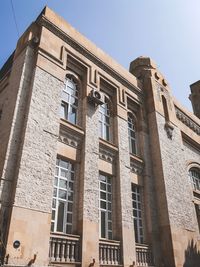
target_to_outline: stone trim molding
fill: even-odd
[[[200,135],[200,126],[195,122],[187,115],[181,110],[175,106],[176,116],[178,119],[179,120],[188,127],[192,130],[198,135]]]
[[[41,16],[39,20],[38,21],[41,26],[43,26],[49,30],[72,47],[81,54],[83,55],[107,73],[117,80],[126,87],[138,95],[142,96],[142,90],[132,84],[126,79],[120,75],[121,74],[117,72],[94,55],[88,50],[77,42],[70,36],[65,33],[55,25],[51,22],[44,16]]]
[[[71,131],[68,131],[62,127],[61,126],[59,133],[58,141],[59,141],[65,144],[75,148],[80,148],[82,141],[82,139],[78,134],[70,132]]]
[[[141,175],[143,171],[144,167],[144,166],[143,162],[142,162],[138,160],[134,157],[134,160],[131,156],[130,161],[130,168],[131,172],[135,173],[136,174]]]
[[[110,163],[113,163],[115,158],[115,155],[109,151],[101,148],[99,150],[99,158]]]

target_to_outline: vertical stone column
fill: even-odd
[[[31,86],[25,83],[27,76],[22,77],[22,92],[29,91],[30,96],[27,102],[27,121],[24,127],[24,136],[21,137],[21,148],[18,152],[18,161],[17,170],[14,175],[16,180],[13,184],[13,189],[14,201],[10,223],[8,240],[7,245],[7,254],[10,254],[9,263],[15,266],[20,265],[26,265],[35,257],[37,266],[47,266],[49,262],[48,256],[49,252],[50,225],[51,219],[51,206],[53,187],[53,178],[55,170],[57,137],[58,137],[59,126],[58,109],[60,105],[60,94],[62,89],[63,83],[40,68],[36,67],[35,72],[31,69],[30,71],[32,79]],[[17,250],[13,246],[13,242],[17,240],[20,241],[20,246]],[[25,64],[29,63],[25,59]],[[23,118],[24,113],[20,114]]]
[[[123,266],[127,267],[133,264],[133,261],[136,261],[135,248],[135,242],[133,222],[132,215],[131,180],[130,171],[130,161],[128,139],[127,121],[123,118],[117,116],[118,128],[119,150],[118,173],[118,177],[115,177],[118,179],[121,204],[121,218],[122,240]]]
[[[85,98],[83,104],[86,117],[85,124],[85,141],[82,154],[83,152],[82,158],[84,159],[84,163],[82,176],[83,182],[83,203],[82,210],[83,218],[82,241],[82,266],[88,266],[95,258],[95,266],[98,266],[99,258],[99,214],[98,210],[99,192],[99,173],[98,168],[99,148],[98,125],[98,108],[91,104],[87,103],[87,98]]]

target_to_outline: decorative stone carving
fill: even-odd
[[[132,159],[131,157],[130,162],[130,167],[131,171],[139,175],[141,175],[143,171],[143,162],[137,161],[136,159]]]
[[[115,153],[111,152],[109,149],[105,148],[100,148],[99,151],[99,158],[106,161],[110,163],[113,163],[115,159]]]
[[[81,139],[80,137],[70,133],[63,130],[60,130],[59,136],[58,140],[63,143],[73,147],[75,148],[79,148],[81,143]]]
[[[165,125],[165,129],[167,133],[168,138],[171,139],[172,139],[172,136],[174,128],[172,124],[170,122],[166,122]]]
[[[200,135],[200,126],[195,122],[187,115],[182,111],[179,108],[175,107],[176,115],[177,118],[188,127],[192,130],[198,135]]]

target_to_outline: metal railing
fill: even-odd
[[[151,266],[153,267],[154,265],[153,255],[151,250],[148,245],[143,245],[143,244],[141,245],[137,244],[136,247],[136,262],[138,267],[146,266],[150,267]]]
[[[63,262],[70,263],[80,263],[80,238],[79,236],[69,235],[51,234],[50,239],[49,257],[51,263],[59,263]]]
[[[120,242],[118,241],[100,240],[99,243],[99,259],[100,265],[108,265],[106,264],[113,265],[120,265],[121,261],[121,257]]]

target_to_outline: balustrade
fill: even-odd
[[[139,267],[146,266],[151,267],[149,266],[153,267],[154,265],[153,256],[151,251],[148,245],[136,245],[136,258],[137,266]]]
[[[121,259],[120,242],[118,241],[104,241],[100,240],[99,245],[99,260],[101,265],[108,265],[106,264],[113,265],[118,265],[121,263]]]
[[[65,236],[57,234],[52,234],[50,237],[50,247],[49,252],[50,262],[64,262],[71,263],[76,262],[77,264],[80,260],[80,250],[79,248],[80,240],[79,236],[65,235]]]

